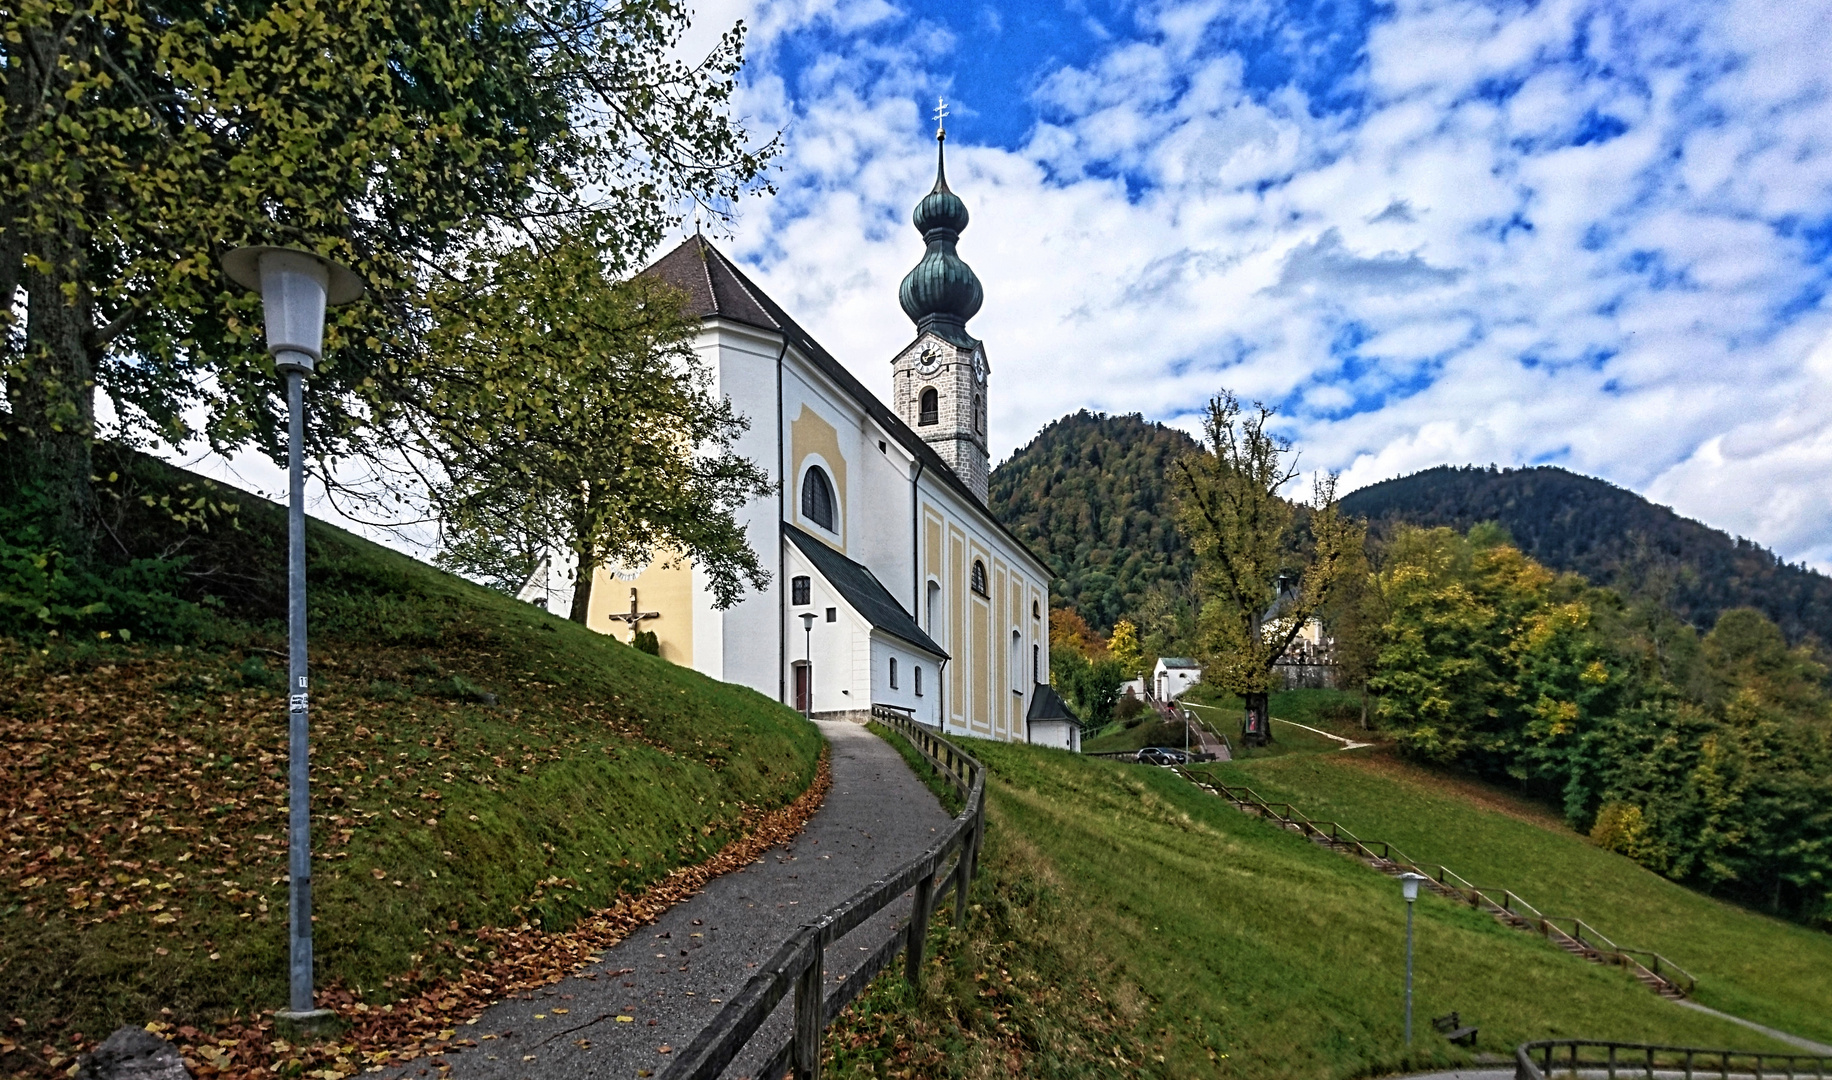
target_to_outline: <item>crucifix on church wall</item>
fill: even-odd
[[[628,643],[633,644],[641,621],[660,617],[659,612],[645,612],[640,610],[637,587],[631,586],[630,591],[630,610],[626,613],[613,613],[607,617],[613,620],[625,622],[629,628]]]

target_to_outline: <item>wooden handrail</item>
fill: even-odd
[[[954,889],[956,926],[965,925],[968,889],[984,838],[984,767],[953,743],[901,712],[874,704],[871,717],[902,735],[963,797],[965,806],[929,848],[887,877],[872,882],[792,935],[663,1072],[661,1080],[715,1080],[744,1048],[783,998],[794,991],[794,1023],[792,1039],[774,1053],[760,1076],[776,1078],[790,1068],[798,1080],[818,1080],[821,1031],[900,951],[906,955],[906,979],[917,986],[928,926],[937,906],[936,875],[951,852],[955,863],[942,882],[942,890]],[[861,967],[830,994],[824,993],[824,950],[914,887],[915,899],[908,925],[892,931]]]
[[[1689,1080],[1716,1076],[1721,1080],[1766,1080],[1776,1078],[1832,1077],[1832,1056],[1764,1052],[1586,1040],[1546,1040],[1520,1044],[1515,1055],[1516,1080],[1546,1080],[1562,1076],[1603,1076],[1611,1080],[1618,1076],[1655,1077],[1657,1069],[1669,1075],[1682,1075]]]
[[[1486,908],[1551,938],[1556,934],[1595,954],[1599,960],[1643,972],[1683,996],[1696,991],[1697,977],[1655,951],[1622,948],[1593,927],[1574,917],[1549,917],[1510,889],[1480,889],[1440,864],[1433,873],[1385,841],[1361,839],[1335,821],[1317,822],[1286,802],[1269,803],[1250,788],[1194,776],[1185,769],[1177,770],[1185,779],[1230,801],[1238,808],[1275,821],[1306,836],[1316,836],[1337,847],[1345,849],[1389,872],[1414,872],[1434,883],[1441,894],[1458,896],[1472,907]],[[1561,921],[1571,925],[1569,932],[1559,925]]]

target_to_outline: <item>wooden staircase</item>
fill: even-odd
[[[1696,978],[1658,953],[1621,947],[1576,917],[1547,917],[1512,891],[1478,888],[1440,864],[1428,870],[1384,841],[1361,839],[1335,822],[1311,820],[1288,803],[1269,803],[1250,789],[1197,778],[1185,769],[1177,770],[1185,779],[1243,811],[1300,834],[1315,843],[1351,856],[1392,877],[1413,873],[1423,878],[1422,885],[1437,895],[1469,904],[1515,929],[1537,933],[1570,954],[1597,964],[1623,967],[1651,991],[1673,1000],[1683,999],[1696,989]]]

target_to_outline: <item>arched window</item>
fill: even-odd
[[[801,512],[804,518],[831,532],[835,530],[835,501],[833,489],[825,471],[818,466],[813,466],[807,470],[802,483]]]
[[[1011,631],[1008,663],[1009,679],[1012,691],[1022,693],[1021,672],[1021,634],[1016,628]]]
[[[925,612],[926,618],[926,624],[925,628],[932,638],[936,633],[938,628],[937,622],[940,612],[941,588],[939,583],[932,580],[927,583]]]
[[[1032,607],[1032,616],[1034,620],[1040,619],[1040,606],[1038,601],[1033,600]]]
[[[982,561],[975,560],[972,567],[970,579],[970,586],[972,591],[982,596],[989,596],[989,591],[985,567]]]
[[[976,434],[984,434],[984,424],[982,416],[981,401],[980,395],[976,394],[973,401],[974,411],[974,429]]]
[[[924,426],[938,424],[938,391],[932,387],[923,390],[920,396],[919,417],[919,425]]]

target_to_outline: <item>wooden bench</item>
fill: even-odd
[[[1459,1013],[1454,1011],[1433,1019],[1432,1024],[1450,1043],[1466,1046],[1474,1046],[1479,1032],[1477,1026],[1465,1026],[1461,1024]]]

